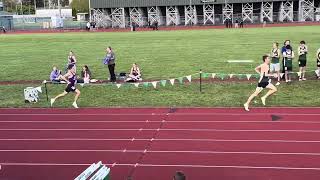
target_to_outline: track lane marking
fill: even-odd
[[[48,129],[12,129],[9,128],[5,129],[0,129],[0,131],[186,131],[205,132],[290,132],[309,133],[320,133],[320,130],[301,130],[281,129],[277,130],[265,129],[170,129],[166,128],[160,129],[162,128],[152,129],[145,129],[141,128],[137,129],[106,129],[93,129],[95,128],[87,129],[73,129],[69,128],[63,129],[56,129],[52,128]]]
[[[41,138],[37,139],[33,138],[32,139],[24,138],[2,138],[0,141],[185,141],[206,142],[260,142],[281,143],[320,143],[320,140],[275,140],[253,139],[247,140],[249,139],[153,139],[155,138],[149,139],[136,139],[132,138],[128,139],[113,139],[99,138],[101,139],[95,138]]]
[[[180,112],[182,113],[174,113],[167,115],[167,113],[115,113],[70,113],[66,114],[62,113],[38,113],[40,114],[34,113],[21,113],[17,114],[5,113],[0,113],[0,116],[125,116],[176,116],[203,116],[213,115],[234,116],[254,116],[267,115],[298,116],[320,116],[320,113],[282,113],[270,112],[250,113],[245,113],[247,112],[239,113],[225,113],[215,112],[207,113],[203,112],[193,113],[184,113]]]
[[[53,149],[49,150],[43,149],[31,149],[27,150],[19,149],[1,149],[0,152],[108,152],[129,153],[145,153],[143,154],[150,153],[180,153],[201,154],[245,154],[266,155],[294,155],[315,156],[320,156],[320,153],[314,153],[294,152],[269,152],[239,151],[190,151],[173,151],[167,151],[147,150],[148,149],[140,150],[129,150],[125,149],[121,150],[115,150],[95,149],[88,149],[84,150],[78,149],[65,149],[67,150],[61,149]]]
[[[242,169],[264,169],[285,170],[309,170],[320,171],[320,168],[316,167],[289,167],[274,166],[276,167],[268,166],[252,166],[222,165],[201,165],[181,164],[141,164],[135,163],[133,164],[114,164],[116,165],[113,167],[119,166],[128,166],[135,167],[133,166],[142,167],[160,167],[158,168],[165,167],[169,167],[190,168],[223,168]],[[0,161],[1,166],[88,166],[92,164],[81,163],[77,164],[78,163],[7,163],[9,162],[1,163]],[[111,164],[104,163],[105,165],[110,166],[115,165],[113,164],[115,163]]]

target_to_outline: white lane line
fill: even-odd
[[[298,156],[296,155],[311,156],[320,156],[320,153],[313,153],[293,152],[255,152],[247,151],[249,152],[243,151],[167,151],[147,150],[148,149],[142,150],[126,150],[128,149],[120,150],[111,150],[91,149],[86,150],[82,149],[83,150],[77,149],[67,149],[69,150],[57,149],[53,150],[53,149],[49,150],[41,149],[31,149],[27,150],[21,149],[3,149],[5,150],[0,150],[0,152],[112,152],[117,153],[115,152],[124,153],[172,153],[177,154],[175,153],[205,154],[244,154],[265,155],[291,155]]]
[[[0,129],[0,131],[183,131],[202,132],[290,132],[309,133],[320,133],[320,130],[294,130],[288,129],[290,130],[284,129],[277,130],[267,129],[256,129],[258,130],[252,129],[204,129],[170,129],[166,128],[160,129],[161,128],[153,129],[145,129],[141,128],[137,129],[107,129],[109,128],[103,129],[93,129],[95,128],[89,129],[69,129],[71,128],[65,129],[56,129],[52,128],[48,129],[47,128],[45,129]]]
[[[163,116],[161,115],[165,116],[167,114],[165,113],[65,113],[67,114],[61,113],[56,113],[52,112],[54,113],[38,113],[40,114],[34,113],[21,113],[17,114],[5,113],[0,113],[0,116],[152,116],[156,115]]]
[[[208,142],[260,142],[281,143],[320,143],[320,140],[280,140],[252,139],[203,139],[153,139],[155,138],[149,139],[136,139],[132,138],[128,139],[120,139],[92,138],[37,138],[39,139],[31,138],[10,138],[12,139],[6,138],[2,138],[0,141],[134,141],[179,141]]]
[[[234,120],[230,120],[218,121],[220,120],[205,121],[199,120],[195,121],[193,120],[187,121],[181,120],[183,121],[175,120],[168,120],[164,122],[167,123],[275,123],[296,123],[315,124],[320,124],[320,121],[293,121],[289,120],[275,121],[268,120],[260,121],[243,121],[239,120],[239,121]],[[0,123],[64,123],[62,124],[71,123],[147,123],[156,123],[163,122],[159,120],[159,121],[156,120],[152,121],[146,120],[148,121],[120,121],[122,120],[116,121],[110,121],[106,120],[96,121],[95,120],[91,121],[83,120],[85,121],[62,121],[64,120],[58,121],[27,121],[23,120],[19,121],[15,120],[11,121],[1,121],[0,119]]]
[[[21,113],[17,114],[9,113],[0,113],[0,116],[153,116],[155,115],[160,116],[164,116],[168,113],[70,113],[66,114],[62,113],[42,113],[36,114],[38,113]],[[235,116],[249,116],[268,115],[272,115],[295,116],[320,116],[320,113],[284,113],[270,112],[250,113],[245,112],[241,113],[234,113],[230,112],[230,113],[217,112],[205,113],[201,112],[195,113],[181,113],[177,112],[175,113],[170,113],[169,116],[203,116],[214,115]]]
[[[136,164],[138,163],[130,164],[116,164],[112,163],[114,164],[106,164],[104,165],[110,166],[115,165],[113,166],[127,166],[136,167],[134,166],[141,167],[159,167],[157,168],[165,167],[186,168],[222,168],[243,169],[264,169],[283,170],[309,170],[320,171],[320,168],[316,167],[289,167],[274,166],[276,167],[268,166],[250,166],[222,165],[200,165],[180,164]],[[0,162],[1,165],[6,166],[88,166],[92,164],[80,163],[11,163],[3,162],[5,163]]]

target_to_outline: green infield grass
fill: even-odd
[[[105,53],[104,49],[109,45],[113,47],[117,57],[116,72],[128,72],[132,63],[138,63],[142,70],[144,80],[154,80],[175,78],[196,73],[201,69],[205,72],[216,73],[255,73],[253,68],[260,63],[262,55],[270,52],[272,43],[276,41],[282,46],[284,40],[290,39],[296,53],[300,40],[305,40],[309,46],[308,65],[308,71],[315,70],[315,54],[320,45],[320,26],[300,27],[254,28],[248,29],[229,29],[181,31],[134,32],[118,33],[75,33],[0,35],[0,81],[35,80],[42,80],[47,79],[54,64],[63,70],[66,64],[68,52],[72,50],[76,53],[79,68],[85,64],[89,66],[95,79],[104,80],[108,78],[107,68],[101,63]],[[195,83],[171,86],[168,82],[166,87],[160,87],[156,89],[149,87],[134,87],[124,86],[118,89],[115,85],[103,85],[79,87],[82,93],[79,103],[79,107],[111,107],[174,106],[200,107],[229,106],[237,107],[241,106],[251,92],[255,89],[256,83],[246,82],[222,82],[217,83],[204,83],[204,93],[200,94],[198,89],[199,85]],[[287,85],[282,82],[276,95],[269,99],[268,106],[316,106],[320,105],[320,100],[313,97],[319,93],[319,80],[310,80],[305,82],[295,82]],[[28,86],[40,86],[35,84],[32,85],[0,85],[0,107],[48,107],[44,93],[40,102],[36,104],[24,104],[23,97],[23,89]],[[64,85],[48,85],[49,98],[64,90]],[[56,107],[71,107],[73,95],[57,101]],[[227,60],[254,60],[249,64],[228,63]],[[297,59],[295,59],[294,71],[298,71]],[[261,106],[261,102],[257,99],[255,106]]]

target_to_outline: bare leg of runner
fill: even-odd
[[[249,106],[251,102],[254,98],[260,94],[263,89],[264,88],[259,87],[258,86],[253,94],[251,94],[251,95],[248,99],[246,103],[244,105],[245,110],[248,111],[249,111]]]
[[[55,101],[55,100],[68,94],[68,93],[64,91],[64,92],[56,96],[56,97],[51,99],[51,107]]]
[[[77,103],[77,101],[81,93],[80,92],[77,88],[75,91],[76,93],[73,104],[72,105],[76,108],[78,108]]]
[[[270,83],[266,88],[270,89],[269,90],[266,94],[265,96],[261,97],[261,98],[263,105],[266,105],[266,98],[273,94],[273,93],[277,92],[277,88],[272,84]]]

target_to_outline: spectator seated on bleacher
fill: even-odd
[[[135,82],[140,81],[142,80],[141,76],[141,72],[139,67],[135,62],[132,66],[131,71],[130,69],[130,73],[128,77],[125,81],[128,82]]]
[[[53,69],[50,75],[50,81],[52,81],[52,83],[60,83],[61,82],[60,78],[61,72],[56,66],[53,66]]]

